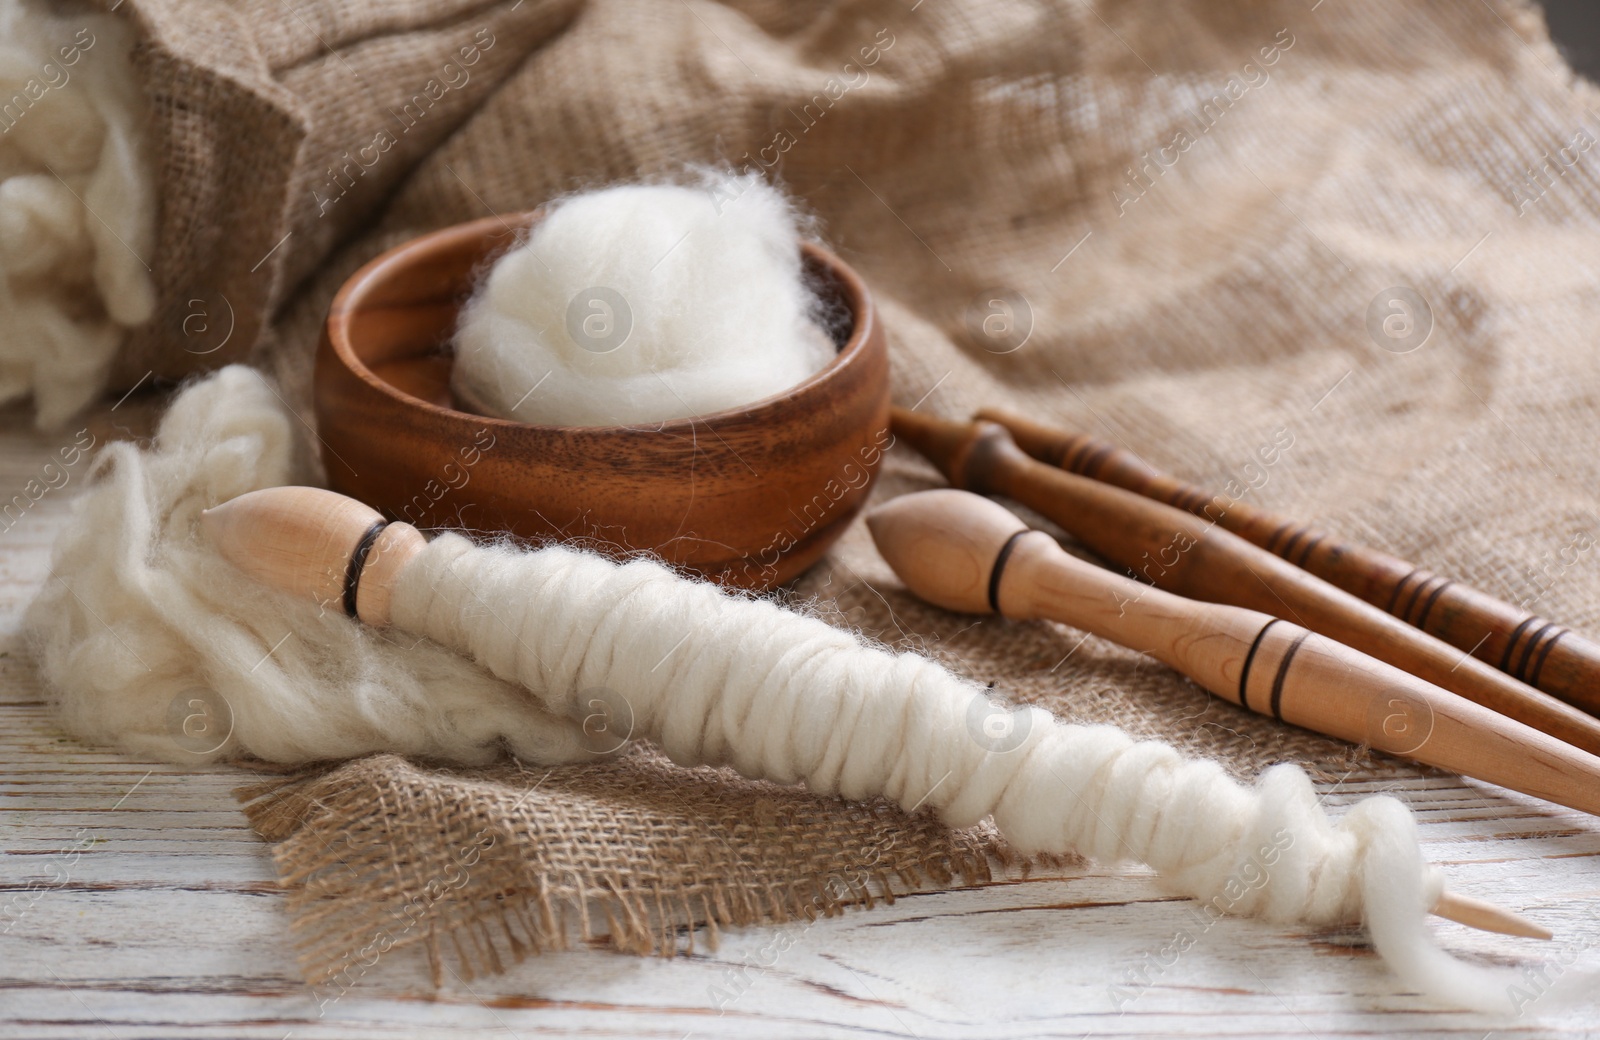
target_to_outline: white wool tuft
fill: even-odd
[[[188,388],[171,406],[147,452],[125,442],[108,445],[95,462],[96,480],[76,503],[54,547],[53,573],[24,620],[66,727],[82,738],[183,764],[250,755],[275,762],[298,762],[391,751],[476,763],[494,760],[506,747],[527,761],[549,764],[587,759],[581,724],[553,717],[524,689],[497,680],[469,661],[423,640],[379,632],[266,588],[243,576],[198,539],[198,512],[247,491],[305,480],[294,467],[296,425],[260,374],[233,365]]]
[[[699,416],[756,402],[802,382],[836,356],[836,347],[817,323],[817,302],[803,280],[796,217],[787,199],[758,175],[710,175],[702,186],[627,185],[572,196],[558,202],[525,243],[501,257],[462,314],[451,386],[463,403],[481,413],[532,423],[581,426],[653,421]]]
[[[0,404],[33,393],[37,423],[43,428],[60,424],[103,390],[126,329],[151,319],[156,293],[147,263],[153,255],[155,212],[152,166],[143,142],[145,107],[129,58],[135,34],[117,16],[91,13],[63,14],[27,0],[0,0]]]

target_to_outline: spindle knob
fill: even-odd
[[[291,486],[252,491],[201,513],[201,529],[205,538],[230,562],[255,580],[380,626],[388,624],[392,587],[401,570],[426,545],[423,535],[407,523],[387,523],[379,512],[352,498],[319,488]]]
[[[936,489],[898,497],[870,512],[865,519],[881,554],[906,585],[921,598],[949,610],[970,613],[1000,613],[1000,579],[1010,557],[1022,539],[1039,539],[1056,548],[1048,534],[1030,529],[1013,513],[991,500],[956,489]]]

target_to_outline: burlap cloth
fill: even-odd
[[[832,4],[539,0],[124,0],[145,41],[136,57],[153,104],[163,203],[155,268],[164,307],[122,359],[123,385],[247,357],[278,373],[303,414],[317,326],[340,280],[375,253],[430,228],[531,205],[573,188],[710,162],[767,168],[821,218],[824,235],[873,286],[892,344],[896,402],[955,416],[994,403],[1115,440],[1204,487],[1247,482],[1250,500],[1395,552],[1592,633],[1600,628],[1593,540],[1600,255],[1593,91],[1572,81],[1533,8],[1515,2],[1079,0],[1057,3],[902,0]],[[425,940],[472,971],[607,928],[623,949],[668,951],[688,940],[687,921],[741,923],[832,911],[871,890],[983,880],[1006,853],[990,831],[950,834],[927,818],[668,767],[644,747],[618,763],[579,768],[454,771],[382,756],[256,789],[251,818],[276,847],[313,980],[343,977],[389,946]],[[1067,719],[1107,721],[1221,760],[1240,777],[1289,758],[1331,777],[1381,760],[1223,706],[1141,656],[1054,625],[972,621],[920,606],[900,589],[858,526],[794,589],[876,639],[923,647],[1012,700],[1043,704]],[[890,454],[879,496],[935,483],[933,472],[901,448]],[[1429,313],[1388,304],[1393,286],[1414,289]]]

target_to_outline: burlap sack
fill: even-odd
[[[821,6],[768,2],[303,3],[125,0],[146,38],[139,64],[155,104],[164,203],[157,268],[165,308],[124,359],[125,381],[248,356],[277,372],[303,412],[318,322],[341,279],[381,249],[439,225],[527,207],[571,188],[713,162],[767,170],[820,216],[826,237],[872,284],[892,343],[896,402],[956,416],[993,403],[1105,437],[1202,486],[1250,485],[1247,499],[1391,551],[1593,633],[1600,625],[1593,559],[1595,459],[1600,188],[1592,89],[1572,82],[1532,7],[1513,2],[1235,0],[1178,6],[1153,0],[866,2]],[[878,807],[847,806],[630,760],[567,772],[513,811],[527,784],[513,768],[466,774],[379,758],[299,782],[256,803],[255,819],[279,847],[315,978],[335,975],[486,826],[504,838],[448,900],[429,901],[401,941],[471,935],[506,954],[556,944],[591,896],[628,948],[672,948],[674,924],[698,918],[740,922],[784,915],[889,827],[903,884],[935,882],[1004,852],[987,834],[953,835]],[[1141,656],[1057,626],[959,618],[919,605],[899,589],[858,525],[796,588],[877,639],[931,650],[956,669],[1074,720],[1109,721],[1219,759],[1241,776],[1288,758],[1334,778],[1373,758],[1222,705]],[[327,209],[328,165],[363,145],[486,27],[495,37],[459,93],[450,92]],[[710,908],[675,829],[728,836],[727,913]],[[368,855],[346,888],[329,880],[328,834],[360,847],[401,837],[408,856],[396,866]],[[189,300],[238,317],[222,346],[183,334]],[[895,450],[877,495],[936,483],[930,468]],[[738,832],[731,823],[762,797],[784,803],[790,823]],[[535,922],[494,941],[496,899]],[[816,861],[775,849],[844,849]],[[661,900],[653,924],[631,920]]]

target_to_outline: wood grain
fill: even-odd
[[[914,897],[812,924],[725,932],[719,951],[668,961],[618,956],[599,947],[533,958],[499,978],[447,978],[435,992],[423,964],[398,952],[382,959],[347,994],[313,992],[298,981],[269,849],[248,831],[230,791],[252,775],[227,768],[187,768],[132,760],[113,751],[82,746],[58,729],[16,635],[19,612],[48,576],[48,545],[76,484],[46,496],[0,539],[0,908],[30,896],[31,908],[0,923],[0,1036],[38,1038],[246,1038],[250,1040],[468,1037],[701,1038],[1064,1037],[1364,1037],[1395,1034],[1453,1040],[1482,1040],[1492,1027],[1473,1015],[1438,1012],[1403,991],[1353,933],[1306,934],[1243,920],[1219,919],[1173,964],[1162,955],[1179,929],[1193,926],[1192,904],[1163,894],[1142,870],[1094,864],[1071,874]],[[1358,769],[1320,790],[1335,811],[1375,792],[1399,796],[1417,811],[1426,853],[1461,891],[1493,898],[1556,928],[1555,946],[1503,939],[1444,923],[1436,929],[1449,949],[1496,962],[1600,949],[1600,830],[1591,819],[1471,782],[1421,772],[1400,783],[1374,780]],[[0,488],[20,488],[69,436],[39,436],[13,411],[0,431]],[[1521,1020],[1496,1035],[1593,1036],[1592,1008]],[[86,835],[91,843],[69,866],[59,853]],[[104,427],[128,426],[129,402]]]
[[[786,581],[817,560],[863,506],[888,438],[888,349],[866,285],[841,259],[811,243],[801,247],[807,267],[850,314],[853,322],[834,362],[795,388],[744,407],[672,421],[621,426],[569,427],[533,425],[460,411],[450,397],[448,348],[458,313],[482,267],[538,218],[536,213],[492,217],[424,235],[372,260],[345,283],[331,306],[315,371],[315,406],[329,486],[412,525],[508,532],[530,539],[582,538],[595,547],[624,554],[645,550],[728,585],[764,589]]]
[[[894,409],[894,430],[939,467],[953,486],[983,494],[1003,495],[1048,517],[1093,551],[1124,568],[1139,581],[1188,598],[1231,604],[1291,620],[1320,635],[1351,647],[1592,754],[1600,754],[1600,720],[1522,683],[1206,520],[1149,498],[1042,463],[1023,452],[1002,426],[990,422],[960,423]]]
[[[1027,454],[1077,474],[1130,490],[1210,520],[1356,596],[1531,685],[1595,715],[1600,715],[1600,645],[1515,605],[1381,551],[1348,543],[1317,529],[1222,495],[1211,494],[1152,468],[1131,453],[1091,437],[1055,430],[1000,409],[983,409],[977,417],[1004,424]]]
[[[1048,533],[1029,529],[1018,516],[981,495],[953,489],[936,489],[895,498],[872,511],[866,518],[879,551],[912,592],[937,606],[968,613],[996,613],[1015,620],[1044,619],[1063,623],[1154,657],[1225,701],[1305,729],[1488,781],[1600,816],[1600,760],[1371,657],[1270,614],[1225,604],[1201,602],[1154,589],[1066,553]]]

